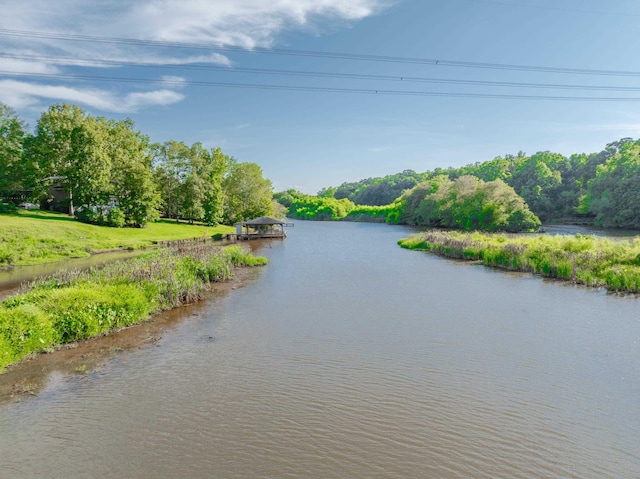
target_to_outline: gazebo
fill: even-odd
[[[242,240],[269,238],[286,238],[285,226],[291,226],[293,225],[280,220],[265,216],[261,217],[236,224],[236,235],[237,239]]]

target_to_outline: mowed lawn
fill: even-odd
[[[114,228],[81,223],[65,214],[33,210],[19,210],[18,214],[0,214],[0,266],[37,264],[56,261],[72,257],[85,257],[96,252],[124,248],[134,249],[152,245],[157,241],[187,239],[211,236],[217,233],[227,233],[235,231],[233,227],[226,226],[208,227],[200,224],[192,225],[172,220],[162,220],[148,225],[144,228]]]

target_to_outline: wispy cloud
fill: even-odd
[[[106,90],[93,88],[79,88],[11,80],[0,80],[0,100],[17,109],[36,106],[42,100],[57,102],[70,102],[109,112],[125,113],[135,111],[142,108],[154,105],[167,105],[181,101],[185,97],[180,93],[166,89],[128,93],[124,95],[118,95]]]
[[[156,41],[188,43],[209,43],[224,46],[239,46],[247,49],[272,46],[283,31],[294,29],[317,29],[318,25],[357,21],[374,14],[395,0],[244,0],[222,1],[198,0],[141,0],[134,2],[119,0],[88,2],[84,0],[4,0],[0,20],[0,29],[94,36],[110,39],[125,38]],[[66,40],[53,38],[34,38],[29,36],[0,34],[0,51],[18,56],[25,54],[58,58],[25,59],[0,57],[0,71],[31,73],[66,73],[88,68],[116,66],[105,64],[98,61],[151,63],[159,66],[181,65],[197,63],[231,65],[230,59],[221,53],[189,49],[125,44],[106,41],[99,43]],[[68,95],[96,108],[104,102],[105,91],[98,89],[81,89],[51,85],[48,95]],[[47,95],[25,94],[11,99],[6,91],[1,93],[0,101],[16,104],[34,101]],[[140,109],[144,104],[133,101],[122,105]],[[13,83],[30,90],[28,81]],[[36,91],[44,92],[43,80]],[[14,94],[21,89],[13,88]]]

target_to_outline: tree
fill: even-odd
[[[182,202],[183,201],[181,187],[187,175],[186,171],[188,152],[188,147],[183,142],[169,141],[162,144],[154,144],[152,148],[153,152],[154,178],[162,197],[162,209],[166,217],[179,219],[180,215]]]
[[[224,154],[220,148],[217,148],[212,151],[210,158],[211,162],[208,177],[208,186],[203,205],[205,222],[210,225],[217,225],[223,220],[224,206],[223,178],[230,166],[233,162],[231,158]]]
[[[34,138],[29,142],[28,155],[28,162],[35,180],[34,185],[39,193],[46,194],[48,186],[55,182],[63,186],[69,193],[69,214],[74,215],[73,195],[77,185],[77,176],[73,173],[78,163],[74,153],[72,142],[73,131],[85,122],[85,112],[75,105],[63,104],[57,104],[50,107],[48,111],[42,114],[38,121]]]
[[[129,119],[123,121],[110,123],[109,136],[109,153],[111,160],[110,194],[124,214],[126,225],[141,227],[148,223],[156,220],[159,216],[158,210],[161,203],[161,198],[154,181],[151,169],[152,157],[150,143],[148,137],[134,130],[134,123]]]
[[[71,132],[69,143],[70,148],[65,168],[58,170],[73,193],[73,199],[77,205],[84,205],[88,207],[103,205],[109,201],[111,161],[108,149],[110,141],[110,134],[108,122],[103,118],[96,118],[87,116],[82,123],[75,126]]]
[[[632,228],[640,228],[640,141],[626,142],[620,146],[618,151],[603,164],[597,167],[596,176],[589,185],[587,194],[582,200],[582,209],[594,214],[596,224],[605,227]]]
[[[499,179],[487,183],[473,176],[465,175],[452,181],[445,176],[436,177],[432,184],[426,183],[420,184],[411,192],[406,195],[405,209],[409,208],[403,217],[411,224],[452,228],[467,230],[506,231],[513,232],[535,230],[540,226],[540,221],[529,209],[523,199],[516,194],[515,190]],[[416,208],[415,203],[420,196],[422,199]]]
[[[190,148],[182,142],[171,141],[153,146],[154,178],[162,194],[164,214],[169,217],[180,219],[185,219],[191,222],[202,220],[211,225],[218,224],[222,219],[223,204],[222,179],[232,161],[218,148],[210,151],[203,148],[202,143],[194,143]]]
[[[516,161],[514,171],[508,183],[527,203],[534,213],[544,219],[555,217],[556,201],[562,189],[563,175],[570,169],[570,160],[559,154],[545,151],[536,153],[529,158],[524,158],[520,161]]]
[[[273,194],[271,181],[264,178],[260,167],[254,163],[236,163],[231,165],[230,170],[223,182],[223,187],[225,195],[224,218],[226,223],[231,224],[253,218],[273,214],[273,208],[271,201]]]
[[[0,103],[0,197],[4,193],[8,193],[22,188],[24,183],[25,170],[23,160],[23,145],[25,137],[26,125],[15,113],[10,107]]]

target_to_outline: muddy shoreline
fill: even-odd
[[[164,333],[172,329],[185,318],[198,315],[207,302],[221,299],[231,291],[242,287],[260,273],[259,268],[235,268],[233,280],[222,283],[213,283],[210,290],[202,301],[186,305],[154,315],[148,321],[100,336],[63,346],[50,353],[38,353],[8,367],[4,373],[0,373],[0,406],[9,402],[20,401],[28,396],[37,395],[46,386],[51,375],[58,372],[65,380],[79,380],[105,365],[122,351],[151,347],[161,339]]]

